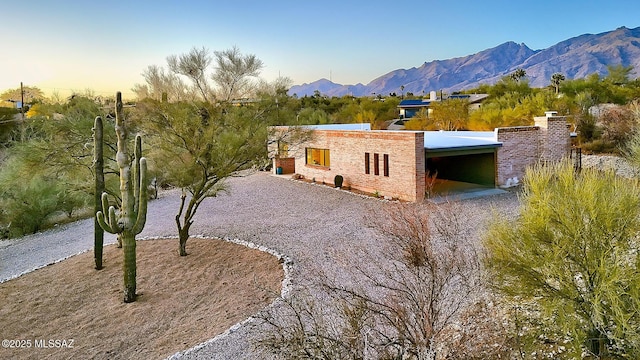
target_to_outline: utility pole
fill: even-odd
[[[25,123],[24,104],[24,94],[23,83],[22,81],[20,86],[21,96],[21,142],[24,142],[25,134]]]

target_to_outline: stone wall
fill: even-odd
[[[333,184],[335,175],[342,175],[344,179],[343,187],[347,187],[371,193],[377,193],[382,196],[410,201],[423,201],[425,191],[424,174],[425,169],[424,146],[424,133],[409,131],[364,131],[342,130],[315,130],[313,138],[298,149],[295,154],[290,154],[296,158],[295,168],[297,173],[310,180]],[[330,149],[330,167],[306,164],[305,148]],[[385,175],[385,154],[388,160],[387,175]],[[368,175],[365,164],[368,153],[369,165]],[[374,174],[376,167],[375,162],[377,158],[378,175]]]

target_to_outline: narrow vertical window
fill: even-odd
[[[379,175],[379,154],[375,153],[374,154],[374,175]]]
[[[370,174],[370,155],[367,151],[367,153],[365,153],[365,159],[364,157],[365,167],[365,174]]]
[[[383,157],[383,168],[384,176],[388,177],[389,175],[389,156],[388,154],[384,154]]]

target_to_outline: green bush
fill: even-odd
[[[584,169],[577,175],[571,163],[566,162],[559,165],[534,167],[526,173],[519,217],[510,220],[496,215],[484,240],[487,253],[486,263],[496,288],[513,306],[513,312],[520,314],[511,320],[520,327],[518,336],[534,346],[526,351],[544,351],[561,344],[564,350],[558,357],[576,359],[585,356],[595,359],[611,358],[640,359],[640,351],[640,248],[640,185],[637,181],[619,178],[612,172],[603,172],[593,169]]]
[[[7,189],[3,203],[3,209],[6,215],[3,220],[9,232],[9,237],[18,237],[23,235],[37,232],[41,230],[50,216],[59,210],[63,192],[58,187],[55,183],[39,177],[35,177],[27,181],[23,184],[15,184],[11,189]]]
[[[602,139],[597,139],[599,140],[594,140],[580,145],[584,154],[601,154],[606,153],[611,154],[615,154],[619,152],[619,147],[613,143]]]

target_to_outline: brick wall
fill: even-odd
[[[536,126],[540,127],[540,142],[541,146],[540,151],[540,160],[556,162],[568,156],[571,148],[570,137],[570,132],[565,117],[559,116],[547,116],[543,117],[536,117],[534,118]]]
[[[363,131],[341,130],[315,130],[313,138],[295,151],[295,155],[290,153],[296,160],[295,168],[297,173],[315,181],[333,184],[335,175],[342,175],[344,179],[343,187],[348,186],[352,188],[371,193],[377,192],[382,196],[397,198],[409,201],[423,201],[425,188],[424,179],[424,136],[423,132],[403,131]],[[327,168],[306,164],[305,148],[330,149],[330,167]],[[384,176],[384,155],[388,155],[388,176]],[[369,153],[369,174],[365,173],[365,153]],[[378,154],[378,175],[375,175],[375,154]]]
[[[282,167],[282,174],[291,174],[295,173],[295,158],[289,157],[285,157],[287,158],[274,158],[273,161],[274,161],[273,166],[273,172],[275,173],[278,167]]]
[[[520,182],[524,176],[526,168],[541,161],[547,161],[556,162],[570,155],[570,133],[565,116],[534,117],[536,126],[531,126],[500,128],[495,129],[497,140],[503,143],[502,147],[498,149],[497,158],[497,185],[501,186],[511,184],[517,178]]]
[[[502,147],[498,148],[497,157],[497,185],[505,185],[508,181],[517,178],[519,182],[524,175],[526,168],[530,165],[534,164],[538,161],[540,144],[539,137],[539,128],[536,126],[524,126],[518,127],[499,128],[495,129],[497,141],[502,142]]]
[[[424,199],[425,185],[425,165],[424,132],[402,131],[323,130],[313,130],[313,136],[301,144],[296,144],[294,149],[290,148],[288,156],[295,159],[295,172],[320,183],[333,184],[335,175],[342,175],[344,179],[343,185],[360,190],[409,201],[420,201]],[[496,177],[498,186],[512,184],[516,180],[521,181],[524,176],[526,168],[540,161],[557,161],[569,155],[570,147],[570,136],[565,117],[557,116],[535,117],[536,126],[496,128],[496,140],[502,143],[496,154]],[[330,167],[324,167],[306,164],[305,148],[329,149],[330,153]],[[369,153],[369,174],[365,169],[365,153]],[[269,148],[270,154],[274,154],[277,147],[271,142]],[[388,176],[385,176],[385,155],[388,156]],[[375,174],[375,158],[378,162],[378,175]]]

